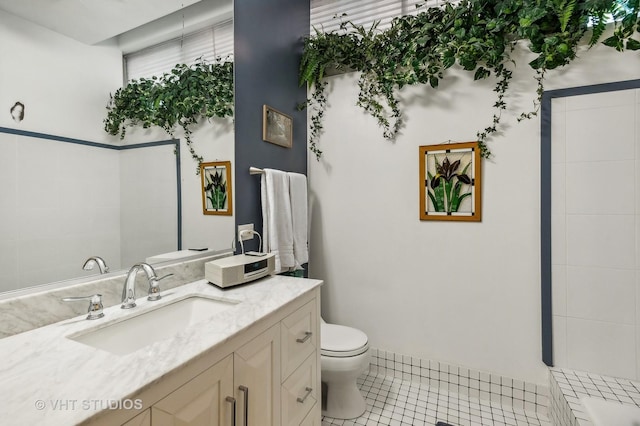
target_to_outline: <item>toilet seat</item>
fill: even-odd
[[[365,353],[368,349],[368,339],[366,334],[357,329],[340,325],[321,323],[321,355],[331,357],[341,358],[357,356]]]

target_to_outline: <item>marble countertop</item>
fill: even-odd
[[[323,281],[279,276],[273,276],[246,285],[222,290],[202,280],[162,292],[163,298],[157,302],[148,302],[145,297],[137,299],[138,307],[127,311],[115,306],[105,309],[105,317],[89,322],[84,315],[5,338],[0,340],[0,419],[9,420],[12,425],[67,425],[80,423],[92,417],[111,401],[120,401],[155,382],[170,372],[176,371],[200,355],[213,348],[302,295],[321,285]],[[137,315],[192,295],[199,295],[239,302],[230,308],[185,329],[179,333],[126,355],[117,355],[71,340],[68,336],[81,334],[87,330],[104,327],[120,321],[125,317]]]

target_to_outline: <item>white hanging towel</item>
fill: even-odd
[[[293,236],[289,181],[287,173],[272,169],[265,169],[261,179],[261,195],[263,222],[263,237],[266,252],[271,252],[275,254],[275,273],[286,271],[295,266],[293,247]]]
[[[303,269],[302,265],[308,262],[308,235],[307,190],[307,180],[306,176],[302,174],[288,172],[292,219],[294,261],[296,270]]]

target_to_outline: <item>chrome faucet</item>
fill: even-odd
[[[139,263],[132,266],[127,275],[123,289],[121,309],[129,309],[136,306],[135,299],[135,281],[137,273],[141,268],[145,273],[149,282],[149,288],[148,301],[155,301],[161,299],[159,284],[159,281],[173,275],[174,274],[169,274],[157,279],[155,271],[152,266],[147,263]]]
[[[101,257],[97,256],[92,256],[87,259],[84,264],[83,267],[84,270],[91,270],[97,265],[101,274],[105,274],[105,273],[109,272],[109,268]]]

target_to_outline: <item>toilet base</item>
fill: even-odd
[[[322,415],[328,417],[338,419],[351,419],[359,417],[366,411],[366,402],[357,386],[355,381],[350,382],[336,382],[328,384],[322,388],[326,390],[326,409],[322,409]]]

